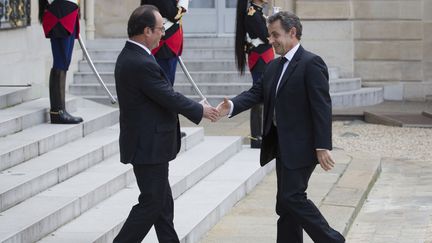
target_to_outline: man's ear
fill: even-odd
[[[292,27],[290,31],[290,33],[291,37],[296,37],[297,32],[296,27]]]
[[[143,34],[147,36],[148,36],[152,33],[152,29],[149,27],[145,27],[143,31]]]

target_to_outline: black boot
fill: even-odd
[[[84,120],[80,117],[75,117],[66,112],[65,107],[65,89],[66,75],[66,71],[52,68],[50,74],[49,84],[50,102],[50,118],[52,124],[78,124]]]

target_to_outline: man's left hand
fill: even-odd
[[[334,159],[333,159],[330,151],[325,149],[317,149],[316,151],[318,160],[320,164],[320,165],[325,171],[329,171],[330,170],[334,167],[335,163]]]

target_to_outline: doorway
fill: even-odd
[[[235,31],[235,20],[237,0],[191,0],[189,4],[189,9],[187,14],[183,18],[183,27],[185,35],[231,36],[233,36]]]

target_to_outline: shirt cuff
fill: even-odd
[[[230,100],[227,101],[230,103],[230,111],[228,115],[229,118],[231,118],[234,107],[234,105],[232,101]]]

